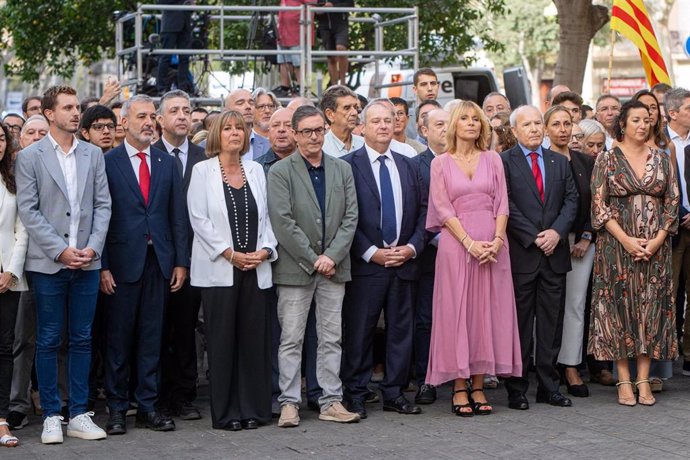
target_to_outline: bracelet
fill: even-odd
[[[463,244],[465,239],[468,237],[468,234],[466,233],[463,238],[462,238],[460,242],[462,243],[460,244]]]
[[[468,254],[469,253],[471,252],[471,248],[472,248],[475,242],[474,239],[467,250]]]
[[[235,251],[233,250],[230,257],[229,261],[231,264],[234,257]]]
[[[495,235],[494,238],[494,239],[498,238],[499,239],[503,242],[505,242],[504,238],[503,237],[499,235]]]

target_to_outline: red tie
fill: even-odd
[[[136,154],[140,158],[139,175],[139,183],[142,195],[144,199],[145,205],[148,205],[149,194],[150,188],[150,173],[146,159],[146,153],[140,152]]]
[[[531,152],[530,155],[532,162],[532,171],[541,200],[544,201],[544,189],[542,176],[538,161],[538,153],[534,152]]]

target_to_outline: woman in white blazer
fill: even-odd
[[[191,267],[191,285],[200,287],[205,320],[210,380],[210,397],[213,428],[229,430],[253,429],[271,420],[271,383],[270,328],[266,292],[272,285],[270,262],[277,259],[276,245],[267,210],[266,183],[263,168],[258,163],[240,158],[248,149],[250,134],[241,114],[230,110],[219,116],[210,127],[206,148],[208,160],[196,164],[193,170],[188,193],[188,210],[194,234]]]
[[[0,132],[0,447],[16,447],[20,441],[10,433],[6,419],[9,414],[10,394],[13,370],[13,355],[14,333],[19,301],[20,291],[25,291],[27,287],[23,274],[28,240],[28,235],[17,214],[16,187],[13,169],[13,142],[9,131],[3,124]]]

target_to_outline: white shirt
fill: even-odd
[[[610,136],[611,135],[607,132],[605,132],[605,151],[607,151],[611,149],[614,141],[614,138]]]
[[[690,211],[690,201],[686,193],[687,185],[684,172],[685,170],[685,159],[684,150],[687,145],[690,145],[690,130],[687,136],[683,138],[668,126],[668,134],[675,146],[677,165],[678,163],[679,176],[681,184],[682,203],[683,209]]]
[[[139,182],[139,171],[141,160],[137,155],[140,151],[135,148],[129,144],[125,139],[124,144],[135,174],[138,184]],[[146,158],[147,164],[149,171],[149,175],[151,175],[151,166],[150,145],[148,147],[140,152],[146,153]]]
[[[54,149],[64,177],[70,206],[70,223],[68,241],[69,247],[77,248],[77,240],[80,215],[80,205],[78,199],[78,183],[76,159],[75,152],[78,142],[75,137],[68,152],[64,152],[49,132],[47,135]]]
[[[186,135],[184,141],[179,147],[171,144],[162,136],[161,138],[164,145],[168,153],[173,157],[175,157],[173,151],[176,147],[180,152],[178,156],[182,164],[182,175],[184,176],[186,170],[186,166],[188,157],[189,143]]]
[[[337,158],[340,158],[364,146],[364,138],[353,134],[351,144],[351,148],[348,150],[343,142],[334,135],[332,131],[329,130],[324,137],[324,143],[322,149],[325,153]]]
[[[397,246],[401,228],[403,212],[403,201],[402,188],[399,173],[391,152],[390,147],[382,154],[365,145],[379,193],[381,197],[380,170],[381,163],[378,158],[382,155],[386,156],[387,160],[385,160],[386,166],[389,170],[395,203],[396,223],[396,239],[391,242],[384,242],[384,248]],[[361,257],[368,263],[371,258],[379,247],[372,246]],[[413,258],[416,257],[416,250],[412,244],[407,245],[412,248],[414,254]]]
[[[413,147],[408,144],[393,139],[391,140],[390,149],[393,151],[409,158],[412,158],[418,155],[417,151]]]

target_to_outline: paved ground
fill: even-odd
[[[44,446],[40,444],[40,419],[33,418],[30,425],[17,433],[23,445],[15,449],[0,449],[1,460],[40,458],[61,459],[159,459],[168,457],[176,459],[275,458],[377,458],[456,459],[460,458],[561,459],[594,459],[613,458],[640,459],[661,458],[670,459],[690,457],[690,378],[681,376],[676,368],[677,375],[666,383],[664,392],[657,395],[658,403],[653,407],[622,407],[615,403],[615,388],[590,385],[593,394],[590,398],[575,399],[573,408],[559,408],[534,403],[534,384],[528,396],[532,405],[529,411],[509,410],[503,386],[486,392],[495,409],[493,415],[467,419],[451,415],[449,389],[442,387],[439,402],[425,407],[423,415],[407,416],[381,411],[380,404],[369,405],[369,418],[359,424],[343,425],[319,421],[316,413],[303,408],[300,428],[280,429],[274,424],[253,431],[227,432],[211,429],[206,387],[202,387],[199,402],[205,419],[193,422],[177,421],[178,431],[171,433],[158,433],[133,428],[134,420],[129,418],[129,434],[96,442],[66,438],[62,446]],[[107,419],[101,407],[96,420],[103,427]]]

